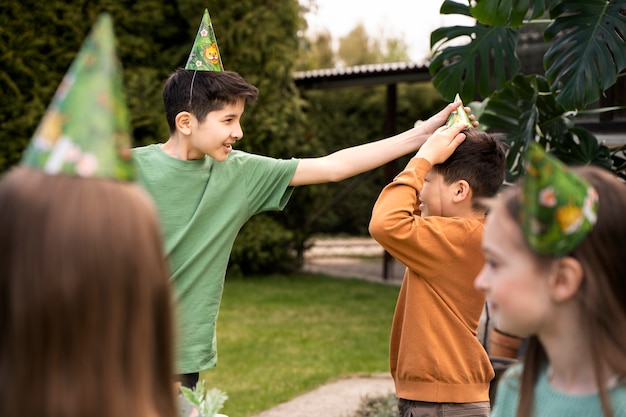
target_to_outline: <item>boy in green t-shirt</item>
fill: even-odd
[[[171,271],[177,305],[179,331],[178,336],[178,370],[180,374],[191,374],[191,379],[182,378],[184,386],[194,387],[200,371],[216,366],[215,328],[230,251],[239,230],[252,215],[269,210],[283,210],[295,186],[339,181],[375,168],[418,149],[436,128],[444,124],[448,116],[460,103],[452,103],[421,125],[389,138],[349,148],[318,158],[281,160],[233,150],[233,145],[243,137],[240,121],[246,103],[257,98],[257,89],[234,72],[204,72],[179,69],[166,81],[163,97],[171,136],[166,142],[133,149],[140,181],[155,200],[161,219]],[[451,135],[459,132],[465,125],[449,129]]]
[[[209,17],[206,11],[186,68],[175,71],[165,83],[163,98],[167,122],[169,126],[169,139],[164,143],[137,148],[132,151],[141,183],[153,197],[160,215],[177,305],[178,323],[178,371],[183,386],[194,387],[200,371],[214,368],[217,361],[215,328],[230,251],[239,230],[253,214],[271,210],[283,210],[295,186],[339,181],[375,168],[417,150],[461,103],[452,103],[421,125],[389,138],[339,151],[323,157],[285,160],[266,157],[233,150],[233,145],[243,137],[240,121],[246,104],[257,98],[258,90],[235,72],[223,70]],[[461,125],[448,130],[452,136],[465,126]]]

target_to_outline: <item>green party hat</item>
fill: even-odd
[[[472,127],[471,119],[470,121],[469,117],[466,112],[463,104],[459,94],[457,93],[455,97],[454,102],[461,102],[461,105],[454,111],[450,115],[445,126],[449,127],[457,123],[465,123]]]
[[[187,62],[185,69],[189,70],[210,71],[224,71],[216,39],[209,14],[207,9],[205,9],[203,17]]]
[[[529,244],[536,252],[546,255],[561,255],[569,253],[580,243],[596,223],[598,208],[598,195],[595,189],[584,179],[569,169],[561,162],[548,154],[538,144],[532,143],[526,154],[526,173],[523,179],[523,187],[521,217],[522,230]]]
[[[134,180],[135,171],[130,152],[130,123],[122,81],[121,65],[117,59],[112,19],[109,14],[103,13],[98,18],[92,29],[63,79],[22,157],[21,163],[38,168],[50,174],[65,174],[86,177],[97,177],[124,180]]]

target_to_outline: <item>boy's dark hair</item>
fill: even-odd
[[[483,210],[484,206],[479,201],[484,198],[494,197],[504,182],[507,165],[505,152],[501,143],[492,135],[474,128],[463,129],[466,138],[446,161],[440,164],[436,164],[432,169],[442,177],[446,183],[450,184],[458,180],[464,180],[468,182],[472,190],[472,199],[474,208]]]
[[[254,101],[258,96],[258,89],[243,79],[238,73],[231,71],[196,71],[179,68],[167,78],[163,91],[163,100],[167,122],[171,133],[176,132],[175,119],[180,112],[186,111],[194,115],[201,124],[209,112],[219,110],[229,104],[233,104],[242,99],[247,103]]]

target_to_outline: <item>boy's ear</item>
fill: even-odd
[[[188,112],[184,111],[177,114],[175,118],[175,122],[177,129],[183,134],[188,136],[191,132],[191,121],[192,115]]]
[[[557,260],[556,268],[549,281],[551,295],[553,300],[556,302],[564,302],[575,296],[579,289],[583,280],[584,275],[582,266],[578,260],[568,255]]]
[[[453,202],[458,203],[471,198],[471,189],[468,182],[465,180],[457,180],[453,185]]]

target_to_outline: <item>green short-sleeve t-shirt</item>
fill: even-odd
[[[213,368],[217,364],[216,324],[223,288],[225,275],[232,247],[239,230],[254,214],[270,210],[283,210],[294,189],[288,185],[295,172],[298,163],[297,159],[283,160],[256,155],[234,150],[224,162],[218,162],[209,157],[199,160],[183,161],[166,155],[158,144],[133,149],[133,156],[138,169],[139,181],[152,197],[159,213],[175,295],[177,320],[177,373],[191,373]]]

